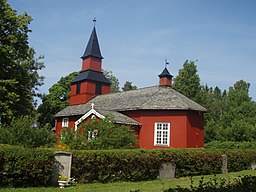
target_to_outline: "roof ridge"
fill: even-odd
[[[158,87],[158,89],[150,96],[150,99],[147,99],[140,105],[140,107],[142,106],[149,101],[148,100],[150,100],[154,95],[157,94],[158,91],[159,91],[159,86],[154,86],[154,87]],[[153,87],[153,86],[152,86]]]

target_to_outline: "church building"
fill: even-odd
[[[108,115],[112,115],[117,124],[122,124],[129,125],[136,131],[139,147],[149,149],[158,148],[189,148],[204,147],[204,113],[206,109],[180,93],[176,91],[172,88],[172,76],[166,67],[163,70],[159,75],[159,84],[154,86],[116,93],[110,93],[110,82],[102,73],[102,57],[95,27],[94,26],[89,40],[82,58],[82,69],[77,77],[72,81],[70,95],[70,105],[56,114],[56,133],[58,133],[65,127],[70,127],[77,129],[82,122],[95,117],[101,119]]]

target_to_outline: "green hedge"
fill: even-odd
[[[165,162],[172,162],[176,164],[176,177],[211,174],[221,173],[221,155],[226,154],[228,157],[228,168],[229,172],[244,170],[248,169],[251,162],[256,160],[256,151],[234,151],[195,149],[164,149],[160,150],[124,150],[92,151],[74,151],[72,163],[72,176],[82,183],[93,182],[100,182],[131,181],[137,181],[157,179],[159,172],[159,166]]]
[[[14,146],[4,145],[0,145],[0,186],[17,187],[29,187],[42,186],[46,186],[50,184],[50,178],[52,174],[52,169],[54,162],[54,151],[47,149],[36,149],[26,148]]]
[[[254,149],[255,151],[256,147],[256,141],[249,141],[251,142],[247,141],[240,142],[232,141],[211,141],[213,142],[206,143],[205,146],[206,149],[247,149],[245,150],[250,149]]]
[[[195,149],[168,149],[150,150],[134,149],[132,150],[99,150],[77,151],[73,151],[72,167],[72,171],[71,175],[80,183],[96,182],[100,182],[104,183],[108,182],[127,181],[141,181],[157,179],[161,163],[170,162],[176,164],[176,177],[211,174],[221,173],[221,155],[226,154],[228,157],[228,171],[231,172],[249,169],[251,161],[256,161],[256,150],[217,150]],[[0,145],[0,186],[19,187],[46,186],[50,184],[50,180],[54,163],[54,151],[50,149],[33,149],[14,146]]]

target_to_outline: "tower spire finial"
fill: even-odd
[[[165,67],[166,69],[168,64],[169,66],[169,63],[167,59],[165,59]]]
[[[95,28],[96,21],[97,21],[95,17],[93,18],[94,26]]]

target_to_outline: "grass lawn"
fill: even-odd
[[[68,187],[64,189],[54,188],[48,187],[50,188],[0,188],[0,192],[13,192],[11,191],[20,192],[18,191],[25,192],[23,191],[32,192],[50,192],[63,191],[72,192],[76,191],[93,192],[128,192],[132,190],[139,190],[142,192],[161,192],[164,190],[162,189],[174,188],[178,185],[184,187],[189,187],[190,185],[190,177],[186,177],[184,178],[179,178],[171,180],[159,180],[139,182],[125,182],[113,183],[103,184],[99,183],[89,184],[76,184],[78,185],[72,187]],[[239,176],[248,175],[256,176],[256,171],[245,170],[247,171],[236,172],[224,174],[221,174],[217,175],[217,177],[229,179],[233,179]],[[194,177],[193,178],[194,184],[197,184],[199,180],[200,180],[202,176],[196,176]],[[214,175],[206,175],[208,176],[204,176],[205,181],[210,179],[214,177]]]

